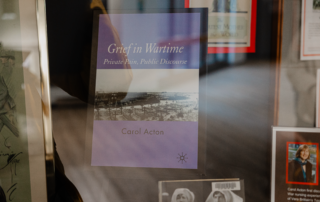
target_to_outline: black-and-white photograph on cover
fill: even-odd
[[[244,181],[237,179],[215,180],[194,180],[172,181],[159,181],[159,202],[245,202]]]
[[[185,121],[198,122],[198,93],[179,92],[175,93],[169,92],[156,92],[152,93],[148,92],[136,92],[138,93],[131,92],[127,93],[121,92],[106,93],[100,92],[96,92],[95,102],[94,117],[95,120],[108,120],[131,121]]]

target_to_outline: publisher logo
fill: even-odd
[[[182,154],[178,153],[178,158],[177,156],[178,162],[182,164],[187,163],[186,159],[187,161],[188,158],[186,153],[185,155],[182,151]]]

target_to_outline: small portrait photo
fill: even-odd
[[[221,191],[215,190],[217,191],[212,191],[208,197],[206,201],[207,202],[243,202],[243,200],[240,196],[236,195],[233,191],[225,190]]]
[[[318,185],[318,143],[302,142],[287,142],[287,162],[286,183],[289,184],[315,185]]]
[[[180,183],[176,183],[170,184],[167,186],[166,182],[165,184],[161,185],[161,196],[159,201],[162,202],[198,202],[201,197],[199,199],[199,188],[198,188],[190,183],[187,183],[184,185]],[[195,195],[196,193],[197,195],[197,196]]]
[[[313,0],[313,10],[316,11],[320,11],[320,0]]]
[[[194,193],[187,188],[179,188],[175,189],[173,193],[171,198],[171,202],[194,202],[195,198],[195,197]]]

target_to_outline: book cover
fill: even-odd
[[[198,161],[198,132],[199,98],[200,37],[200,13],[146,13],[142,14],[99,14],[96,67],[95,93],[91,165],[98,166],[138,167],[153,168],[172,168],[197,169]]]

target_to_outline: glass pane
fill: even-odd
[[[36,1],[1,0],[0,5],[0,96],[0,179],[0,201],[19,201],[34,202],[47,201],[46,190],[46,182],[45,159],[43,126],[40,81],[40,71],[38,41],[36,11]]]
[[[144,52],[147,43],[155,43],[153,37],[157,36],[167,42],[171,40],[179,41],[180,45],[184,43],[193,43],[198,36],[191,29],[198,26],[208,26],[207,19],[198,23],[189,16],[188,20],[177,17],[169,19],[165,16],[157,18],[150,17],[151,10],[165,9],[162,13],[177,12],[169,8],[185,8],[185,1],[168,0],[164,1],[141,0],[137,1],[92,1],[88,0],[75,3],[47,1],[48,41],[50,67],[53,131],[58,153],[63,164],[66,177],[73,183],[84,201],[159,201],[159,194],[164,194],[164,200],[170,201],[175,189],[187,188],[194,193],[193,186],[169,188],[165,193],[159,193],[159,182],[175,180],[206,180],[231,178],[236,181],[244,180],[246,201],[269,201],[270,181],[270,166],[271,128],[273,124],[275,67],[272,63],[274,54],[273,45],[278,42],[273,40],[274,35],[272,18],[274,4],[269,0],[249,1],[222,1],[226,2],[237,2],[256,7],[256,17],[235,11],[235,6],[222,12],[222,21],[231,24],[239,21],[225,20],[226,19],[244,18],[242,22],[250,23],[250,43],[255,42],[253,48],[225,47],[214,47],[215,52],[205,54],[207,59],[194,57],[195,48],[189,51],[189,56],[180,60],[193,60],[191,66],[198,63],[193,61],[201,60],[199,66],[207,64],[205,72],[199,72],[199,101],[205,101],[205,108],[199,107],[199,116],[207,117],[206,121],[198,121],[198,130],[207,134],[198,148],[204,149],[203,170],[168,168],[147,168],[140,165],[151,163],[149,151],[136,156],[131,151],[125,154],[126,159],[119,155],[119,161],[124,164],[111,166],[115,159],[103,161],[109,165],[93,165],[91,160],[94,156],[94,145],[90,139],[95,133],[87,130],[99,119],[108,119],[108,125],[104,122],[99,135],[106,137],[120,121],[135,119],[148,122],[145,126],[150,127],[163,116],[166,121],[170,119],[176,121],[176,127],[188,134],[185,130],[190,125],[177,127],[181,122],[178,116],[179,112],[165,112],[165,104],[173,108],[183,103],[168,100],[153,104],[136,104],[141,100],[145,101],[148,96],[162,99],[160,95],[149,95],[144,91],[128,96],[128,91],[134,87],[133,81],[127,82],[125,73],[120,77],[118,71],[103,72],[97,65],[112,67],[108,54],[114,54],[107,44],[113,40],[119,51],[115,57],[124,57],[121,47],[127,48],[126,53],[133,42],[127,58],[133,57],[134,47],[141,47]],[[131,149],[150,151],[150,144],[120,143],[118,139],[102,138],[94,142],[102,148],[97,156],[102,159]],[[135,66],[142,66],[141,61],[129,65],[128,72],[142,71],[140,75],[131,74],[142,83],[141,89],[152,88],[152,73]],[[91,79],[92,72],[111,89],[121,88],[122,94],[117,91],[108,93],[100,92],[94,109],[94,98],[97,89],[96,80]],[[187,86],[184,82],[188,76],[176,74],[174,82],[168,82],[166,71],[162,69],[155,77],[163,77],[163,86],[171,86],[177,82],[177,86]],[[107,30],[103,30],[95,20],[94,10],[98,10],[107,20]],[[156,146],[151,156],[158,157],[157,152],[168,150],[173,146],[169,142]],[[204,194],[198,198],[207,199],[212,191],[211,184],[204,188],[199,188]],[[190,140],[181,138],[176,145],[187,145],[194,146]],[[125,131],[122,138],[129,137],[128,127],[121,128],[114,133]],[[97,46],[102,44],[102,61],[98,60]],[[177,162],[186,156],[180,150],[175,156]],[[132,159],[139,160],[139,166],[132,166]],[[187,117],[188,110],[182,111],[179,116]],[[197,104],[193,102],[190,107],[191,114]],[[148,57],[146,67],[154,65]],[[138,127],[129,130],[135,133],[140,131]],[[76,192],[74,187],[68,185],[68,190]],[[135,14],[132,18],[118,15]],[[100,27],[102,38],[95,32]],[[150,29],[143,23],[150,20]],[[156,164],[164,159],[155,158]],[[57,173],[65,178],[61,169]],[[207,35],[198,39],[206,41]],[[212,4],[214,1],[198,1]],[[57,186],[60,190],[65,186],[61,184]],[[140,20],[132,21],[141,16]],[[233,38],[230,43],[236,43]]]

